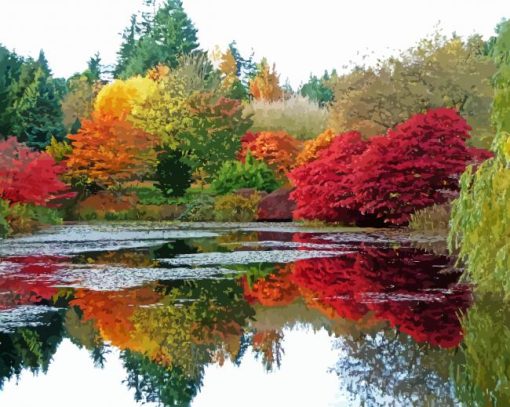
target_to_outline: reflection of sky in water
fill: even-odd
[[[206,366],[202,388],[193,401],[191,406],[222,406],[226,407],[251,406],[330,406],[347,405],[348,396],[340,390],[339,377],[332,369],[341,352],[334,348],[333,339],[323,330],[316,332],[306,328],[284,330],[285,338],[283,344],[285,351],[280,369],[268,373],[256,358],[253,352],[247,350],[239,367],[226,360],[223,367],[212,365]],[[66,339],[60,345],[46,374],[35,376],[29,371],[24,371],[19,379],[13,378],[5,384],[0,396],[0,405],[21,407],[39,405],[62,407],[71,404],[75,407],[121,407],[140,406],[134,400],[132,392],[122,383],[127,375],[119,358],[119,351],[111,347],[103,369],[96,368],[87,351],[81,350]],[[148,407],[156,406],[156,403],[148,403]]]

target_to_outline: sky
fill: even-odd
[[[315,0],[183,0],[185,9],[197,28],[202,49],[211,49],[216,45],[223,47],[235,39],[243,55],[249,55],[252,49],[257,60],[264,56],[275,65],[283,82],[288,78],[291,85],[295,87],[308,79],[310,73],[321,74],[326,69],[336,68],[340,71],[351,62],[360,62],[367,54],[369,63],[412,46],[419,39],[431,34],[437,25],[447,34],[455,32],[463,37],[477,32],[485,37],[492,35],[496,24],[504,17],[510,17],[508,0]],[[0,0],[0,43],[22,54],[36,57],[40,49],[44,49],[54,75],[66,77],[85,68],[88,58],[99,51],[104,62],[110,64],[114,63],[121,39],[119,34],[129,22],[130,16],[140,8],[141,0]]]

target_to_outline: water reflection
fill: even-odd
[[[471,348],[479,349],[480,335],[469,336],[470,330],[476,331],[481,323],[473,317],[466,323],[467,339],[459,349],[464,334],[459,315],[478,312],[478,305],[469,312],[472,300],[471,287],[458,282],[460,271],[454,268],[452,259],[412,246],[405,236],[355,233],[329,234],[246,229],[212,228],[201,234],[196,231],[188,238],[169,238],[166,242],[129,249],[89,251],[90,239],[82,252],[76,232],[67,232],[78,240],[66,256],[38,255],[35,237],[29,241],[35,253],[25,256],[5,256],[0,263],[0,386],[25,370],[46,372],[61,341],[66,337],[76,346],[88,352],[95,367],[107,369],[108,352],[117,351],[125,373],[124,382],[136,401],[166,405],[188,405],[208,391],[204,376],[211,366],[226,366],[245,367],[248,353],[269,374],[285,369],[285,363],[299,364],[304,355],[286,359],[286,334],[300,332],[311,338],[326,332],[336,357],[330,355],[329,366],[338,378],[337,387],[346,405],[408,405],[424,402],[439,405],[454,405],[472,383],[484,389],[493,384],[493,379],[481,379],[473,373],[473,361],[481,356]],[[50,240],[41,238],[41,246],[55,252],[60,240],[53,234]],[[135,271],[145,275],[143,279],[125,279]],[[158,236],[173,236],[171,231],[159,231]],[[43,313],[29,313],[34,309],[45,309]],[[128,235],[136,237],[136,232],[131,229]],[[23,244],[15,241],[18,252]],[[487,377],[501,377],[499,372]]]

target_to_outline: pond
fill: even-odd
[[[0,242],[0,406],[65,405],[106,406],[357,406],[459,405],[497,396],[488,389],[496,378],[489,365],[483,379],[479,368],[473,375],[473,361],[481,356],[463,345],[468,340],[464,316],[474,309],[472,287],[462,280],[454,259],[446,255],[442,239],[411,237],[403,230],[311,229],[293,224],[216,224],[116,223],[108,224],[71,224]],[[476,318],[469,319],[475,330]]]

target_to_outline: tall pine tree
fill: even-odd
[[[52,135],[61,140],[64,136],[65,131],[62,121],[61,99],[62,93],[58,81],[53,78],[42,50],[37,61],[27,61],[22,67],[19,80],[14,90],[15,100],[11,110],[15,117],[12,132],[19,140],[34,148],[43,149],[50,143]]]
[[[117,65],[114,71],[115,76],[124,78],[140,74],[145,74],[147,70],[158,64],[163,64],[176,68],[180,56],[189,54],[198,49],[197,31],[184,10],[180,0],[166,0],[159,9],[155,10],[153,0],[149,0],[144,3],[148,7],[152,7],[153,11],[147,11],[143,13],[141,18],[142,22],[138,23],[136,16],[132,16],[130,25],[123,34],[123,42],[119,51]]]

